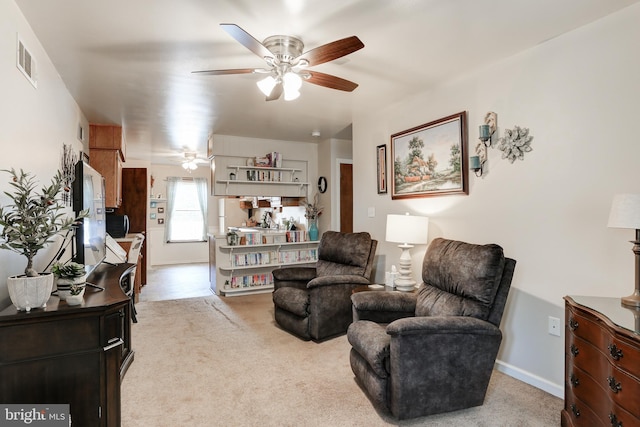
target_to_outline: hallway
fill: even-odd
[[[210,288],[209,277],[209,267],[207,263],[200,263],[196,264],[182,264],[159,266],[147,270],[147,283],[141,290],[139,297],[139,302],[148,301],[157,301],[205,296],[209,296],[213,294]]]

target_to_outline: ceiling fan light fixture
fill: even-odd
[[[195,161],[196,160],[189,160],[182,163],[182,167],[186,170],[190,172],[197,169],[197,165]]]
[[[289,90],[290,91],[299,91],[302,84],[302,80],[300,76],[294,72],[290,71],[285,73],[283,79],[283,83],[285,88],[285,92]]]
[[[270,75],[256,83],[261,92],[266,96],[269,96],[273,90],[277,83],[277,81],[274,77]]]
[[[296,99],[300,96],[300,92],[297,90],[287,90],[286,86],[284,92],[284,100],[287,101],[291,101]]]

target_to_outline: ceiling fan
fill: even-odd
[[[197,168],[199,163],[207,163],[208,161],[204,159],[198,158],[197,153],[193,152],[184,152],[184,158],[182,161],[182,167],[190,173]]]
[[[299,90],[303,81],[325,87],[350,92],[357,88],[358,84],[342,78],[319,72],[308,70],[307,67],[314,66],[340,58],[361,49],[364,45],[357,36],[353,36],[338,40],[315,48],[303,53],[304,44],[298,37],[283,35],[276,35],[268,37],[261,43],[243,29],[234,24],[220,24],[223,29],[236,40],[248,49],[266,61],[268,68],[251,68],[193,71],[193,73],[207,75],[249,74],[253,73],[266,74],[268,76],[257,83],[259,88],[265,95],[267,101],[277,100],[284,93],[284,100],[294,100],[300,95]]]

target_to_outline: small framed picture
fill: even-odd
[[[378,194],[387,194],[387,178],[386,174],[387,169],[387,165],[386,144],[381,145],[377,146],[377,184]]]
[[[156,208],[157,206],[157,202],[153,201],[151,202],[150,203],[150,208]]]
[[[158,221],[158,224],[164,224],[164,218],[160,218],[156,221]]]
[[[156,213],[151,213],[150,215],[150,219],[156,219]]]
[[[158,207],[157,210],[158,213],[164,213],[164,207]]]

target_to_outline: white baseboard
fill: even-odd
[[[564,387],[565,386],[553,383],[545,379],[499,360],[496,360],[495,366],[497,370],[528,384],[540,389],[562,399],[564,398]]]

